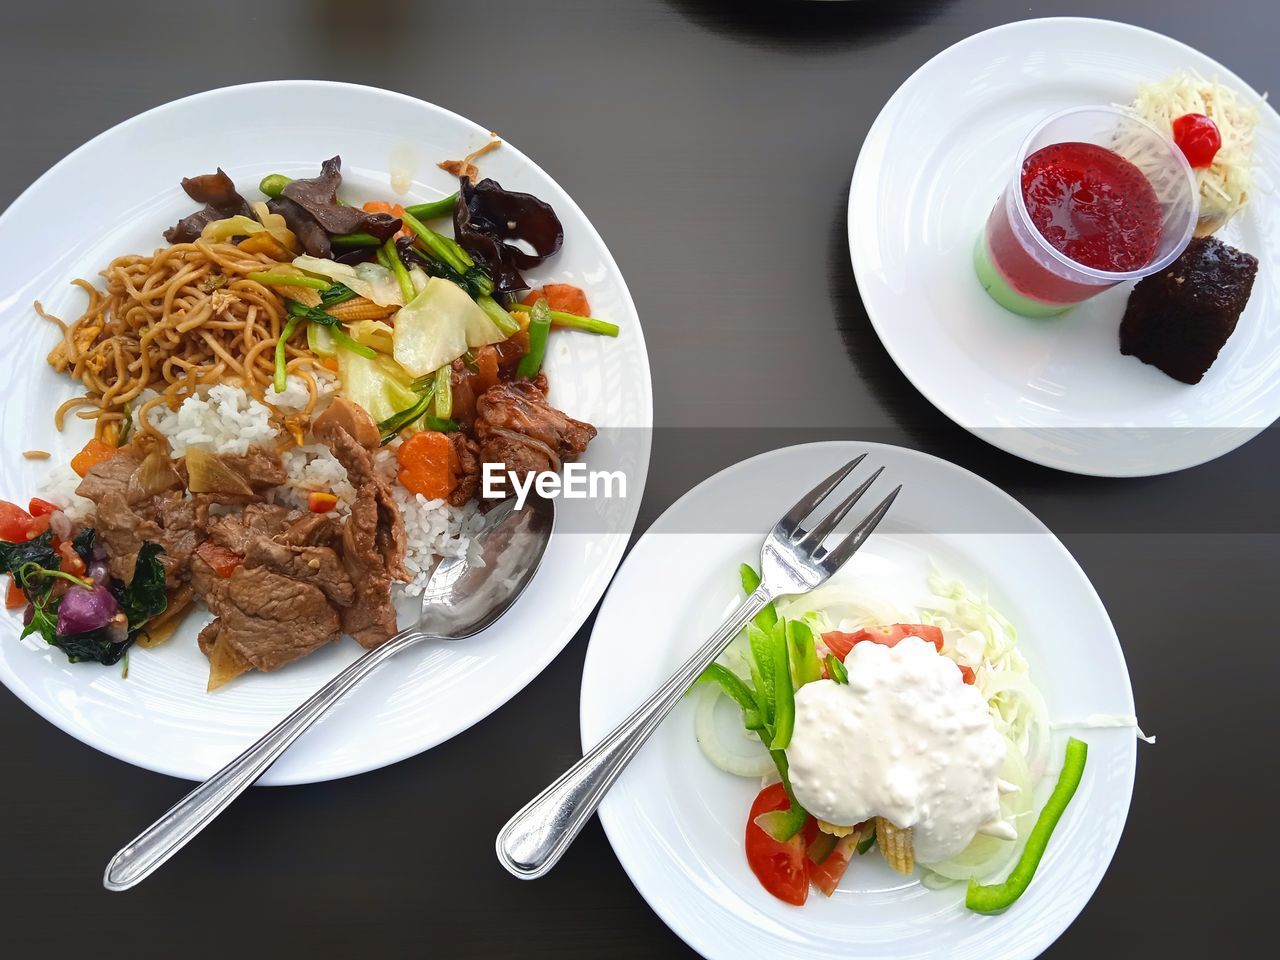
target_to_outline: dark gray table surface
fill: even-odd
[[[535,159],[576,198],[610,246],[635,297],[650,348],[658,432],[638,533],[694,483],[747,454],[820,435],[873,439],[913,446],[958,462],[1011,491],[1062,537],[1097,587],[1123,640],[1141,721],[1161,742],[1141,749],[1132,811],[1116,857],[1090,905],[1045,957],[1245,957],[1277,935],[1269,878],[1278,854],[1274,692],[1280,657],[1275,631],[1278,514],[1273,493],[1280,452],[1274,429],[1222,460],[1172,476],[1123,482],[1067,476],[1020,461],[983,444],[935,411],[897,371],[870,328],[849,267],[844,221],[849,179],[864,134],[888,96],[926,59],[969,34],[1009,20],[1069,13],[1123,19],[1172,35],[1224,62],[1258,89],[1276,88],[1279,14],[1273,0],[1016,2],[937,0],[835,4],[693,0],[634,2],[247,2],[138,4],[43,1],[7,6],[0,36],[0,205],[87,138],[137,113],[185,94],[253,80],[317,76],[382,86],[438,103],[495,129]],[[124,896],[104,893],[99,876],[109,855],[185,790],[188,784],[133,768],[76,742],[0,691],[5,746],[0,820],[0,952],[22,957],[371,956],[683,957],[691,954],[636,894],[594,822],[548,879],[522,884],[500,870],[491,839],[509,814],[579,754],[576,704],[590,621],[547,671],[496,714],[430,753],[362,777],[312,786],[252,791],[151,882]]]

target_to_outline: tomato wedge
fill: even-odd
[[[809,873],[811,881],[828,897],[832,896],[847,869],[865,829],[865,824],[860,824],[858,831],[838,840],[834,848],[821,863],[809,862]]]
[[[943,649],[943,637],[942,630],[935,626],[919,624],[904,624],[898,623],[884,628],[867,628],[848,633],[837,631],[832,631],[822,634],[822,640],[830,652],[843,661],[854,645],[863,641],[869,641],[892,647],[906,636],[915,636],[934,644],[939,653]]]
[[[31,528],[32,518],[30,514],[19,506],[8,501],[0,500],[0,539],[6,542],[15,543],[25,542],[28,538],[28,532]]]
[[[785,843],[777,842],[755,823],[756,818],[764,813],[788,809],[790,804],[782,785],[778,782],[763,789],[752,804],[746,824],[745,847],[749,866],[766,890],[782,901],[797,906],[803,905],[807,898],[809,887],[809,861],[806,855],[807,844],[816,830],[816,823],[810,817],[803,831]]]
[[[6,609],[17,609],[25,607],[27,603],[27,599],[22,589],[18,586],[16,582],[10,579],[6,592],[5,603]]]
[[[38,497],[32,497],[29,503],[28,511],[33,517],[43,515],[47,515],[56,512],[59,508],[57,505]]]

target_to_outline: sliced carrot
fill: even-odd
[[[202,543],[197,547],[195,553],[212,568],[216,575],[222,578],[229,577],[232,573],[244,560],[240,555],[209,540]]]
[[[119,448],[95,438],[91,438],[82,450],[71,459],[71,467],[79,476],[84,477],[93,466],[111,459],[119,452]]]
[[[394,204],[384,201],[369,201],[364,204],[362,208],[365,212],[372,213],[387,213],[397,218],[402,218],[405,210],[401,204]],[[397,232],[396,237],[407,236],[412,235],[407,227],[403,227]]]
[[[327,357],[323,359],[322,364],[325,368],[333,372],[339,372],[339,363],[336,357]]]
[[[336,507],[338,499],[334,494],[322,492],[312,492],[308,494],[307,504],[310,511],[316,513],[326,513],[331,511]]]
[[[549,309],[585,317],[590,315],[590,308],[588,300],[583,290],[571,284],[548,284],[543,287],[531,290],[522,303],[528,306],[535,304],[539,298],[546,296]]]
[[[6,593],[5,604],[7,609],[16,609],[25,607],[28,601],[25,595],[16,582],[10,579]]]
[[[444,499],[450,494],[456,485],[454,456],[452,443],[445,434],[432,431],[423,431],[406,440],[397,450],[397,458],[400,465],[398,480],[405,488],[430,500]]]

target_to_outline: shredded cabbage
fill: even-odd
[[[1141,86],[1131,107],[1140,116],[1167,136],[1172,137],[1173,120],[1190,113],[1206,115],[1218,126],[1222,144],[1211,165],[1194,170],[1200,191],[1200,235],[1212,233],[1226,223],[1247,201],[1252,182],[1254,130],[1259,120],[1258,111],[1239,97],[1234,90],[1216,80],[1207,80],[1192,71],[1182,70],[1160,81]],[[1144,165],[1143,148],[1137,143],[1117,143],[1116,150],[1145,171],[1152,165]]]

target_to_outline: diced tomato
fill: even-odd
[[[746,826],[745,847],[748,864],[765,889],[780,900],[798,906],[803,905],[807,899],[809,883],[806,833],[812,833],[815,825],[810,817],[807,829],[785,843],[778,843],[754,822],[763,813],[787,809],[791,806],[781,783],[771,785],[762,790],[751,806]]]
[[[939,653],[943,649],[943,635],[941,629],[935,626],[918,624],[894,624],[883,628],[867,628],[848,633],[837,631],[830,631],[822,635],[823,642],[835,657],[843,661],[855,644],[864,641],[869,641],[892,647],[906,636],[915,636],[934,644]]]
[[[75,576],[84,576],[87,567],[71,542],[61,541],[56,548],[61,560],[60,569]]]
[[[43,515],[51,514],[60,509],[57,505],[37,497],[32,497],[29,503],[28,511],[33,517]]]
[[[572,284],[548,284],[543,287],[531,290],[521,303],[527,306],[533,306],[542,296],[547,299],[549,309],[580,316],[590,316],[590,306],[584,291]]]
[[[120,452],[120,448],[102,441],[96,438],[91,438],[84,448],[71,459],[71,465],[73,469],[79,476],[84,477],[93,466],[110,459]]]
[[[809,862],[809,873],[811,881],[828,897],[833,895],[850,863],[858,842],[861,838],[865,824],[861,824],[856,832],[840,839],[825,859],[820,863]]]
[[[10,578],[6,594],[5,603],[6,608],[11,610],[25,607],[28,601],[24,593],[14,580]]]
[[[27,539],[33,539],[41,535],[48,530],[51,524],[51,514],[44,514],[36,517],[33,517],[27,531]]]
[[[411,492],[420,494],[430,500],[444,499],[451,493],[456,485],[456,456],[448,436],[442,433],[431,431],[424,431],[414,435],[398,448],[397,457],[400,467],[398,474],[399,482]]]
[[[308,494],[308,507],[311,512],[318,513],[326,513],[332,511],[337,505],[338,499],[335,495],[323,492],[312,492]]]
[[[217,576],[224,578],[229,577],[232,573],[243,561],[242,556],[211,541],[205,541],[197,547],[195,553],[207,564],[211,567]]]
[[[28,532],[32,523],[32,518],[30,514],[19,506],[8,501],[0,500],[0,540],[12,543],[22,542],[28,539]]]
[[[975,671],[971,668],[965,665],[957,663],[957,666],[961,672],[963,681],[966,684],[971,685],[975,683],[976,677]]]

